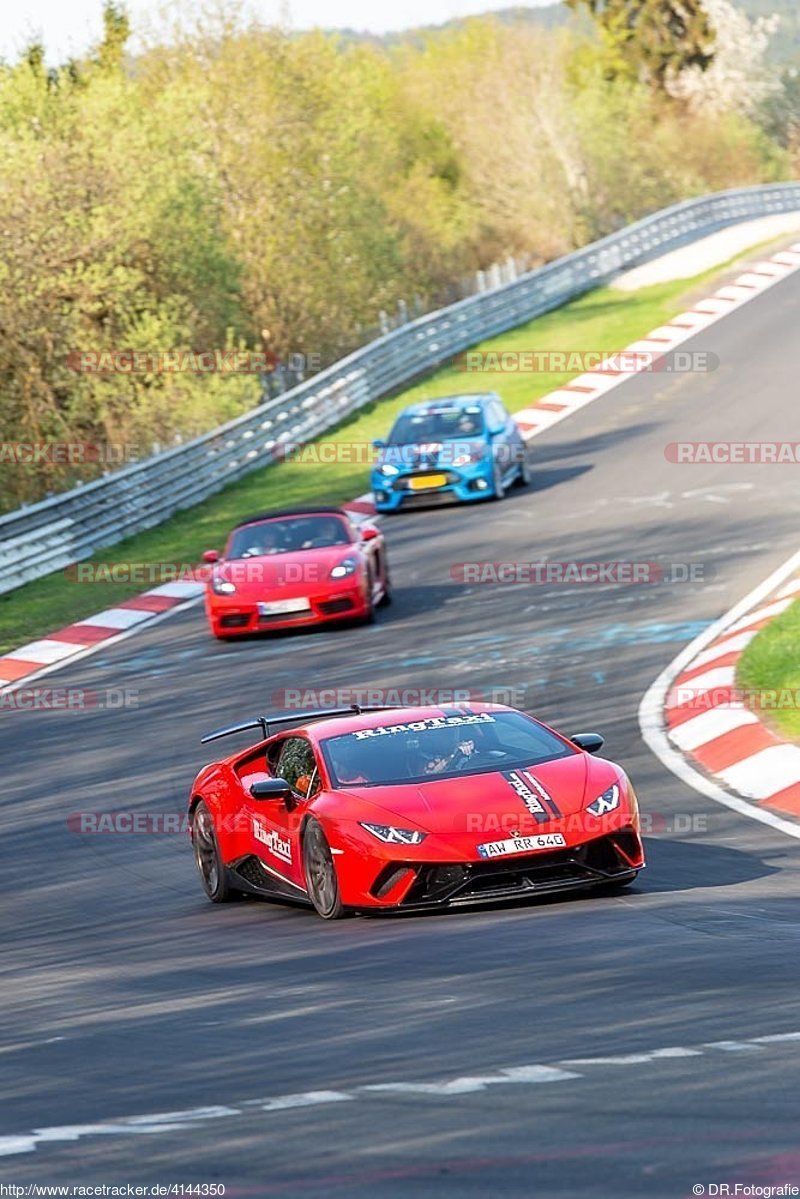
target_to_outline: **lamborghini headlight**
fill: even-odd
[[[619,807],[621,795],[619,784],[613,784],[599,797],[587,806],[587,811],[594,816],[600,817],[610,813]]]
[[[427,834],[419,831],[383,825],[360,822],[361,826],[382,842],[390,844],[417,845],[426,839]]]

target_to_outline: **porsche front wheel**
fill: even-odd
[[[346,914],[341,901],[333,856],[325,834],[318,821],[310,819],[306,827],[303,839],[303,865],[308,894],[316,911],[322,918],[330,920],[340,918]]]

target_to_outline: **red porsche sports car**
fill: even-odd
[[[372,621],[376,606],[391,602],[391,589],[383,535],[375,525],[365,521],[357,526],[341,508],[316,508],[308,510],[287,510],[248,518],[232,530],[222,557],[216,550],[207,550],[202,559],[214,567],[206,584],[205,607],[212,633],[221,640],[262,631],[334,621]]]
[[[621,767],[594,756],[604,742],[598,733],[577,734],[569,739],[528,715],[502,705],[476,704],[466,707],[331,710],[262,718],[211,733],[204,741],[259,728],[258,744],[205,767],[193,783],[189,803],[191,838],[203,888],[212,902],[223,902],[243,892],[311,904],[322,917],[333,920],[352,910],[419,909],[465,905],[584,888],[617,888],[632,882],[645,863],[635,792]]]

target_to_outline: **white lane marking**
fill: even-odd
[[[35,1151],[37,1142],[35,1136],[0,1136],[0,1157],[5,1156],[19,1155]]]
[[[783,598],[787,596],[792,596],[800,592],[800,577],[792,580],[777,592],[777,598]]]
[[[784,599],[776,600],[748,614],[730,626],[729,631],[733,633],[745,629],[762,620],[766,620],[780,614],[790,606],[792,601],[789,597]]]
[[[239,1113],[237,1108],[220,1105],[202,1107],[143,1116],[125,1117],[124,1123],[136,1126],[141,1125],[150,1125],[210,1119],[215,1119]]]
[[[704,1048],[712,1049],[727,1052],[758,1052],[760,1047],[752,1043],[736,1041],[719,1041],[705,1044]]]
[[[329,1090],[322,1090],[310,1092],[286,1095],[267,1100],[259,1104],[260,1109],[267,1112],[292,1109],[336,1102],[353,1100],[355,1096],[351,1093]]]
[[[37,1129],[32,1134],[37,1143],[74,1142],[88,1136],[129,1135],[148,1135],[177,1130],[185,1130],[191,1127],[190,1122],[158,1123],[141,1123],[137,1124],[125,1120],[118,1122],[65,1126]]]
[[[800,840],[800,826],[766,809],[757,807],[743,798],[727,792],[719,785],[706,778],[685,759],[670,743],[664,723],[664,701],[676,678],[692,664],[696,655],[730,630],[731,624],[739,619],[754,606],[760,604],[800,568],[799,550],[729,611],[685,647],[681,652],[659,675],[644,695],[639,708],[639,721],[644,741],[659,760],[675,775],[695,791],[741,815],[765,824],[795,839]]]
[[[761,750],[716,773],[733,789],[751,799],[765,800],[800,781],[800,747],[789,744],[777,744]]]
[[[550,1066],[536,1065],[527,1065],[505,1069],[496,1074],[465,1076],[442,1082],[405,1082],[378,1084],[372,1084],[358,1089],[369,1092],[408,1093],[442,1096],[472,1093],[484,1090],[487,1086],[512,1083],[525,1084],[535,1084],[562,1081],[581,1077],[579,1073]]]
[[[63,1036],[51,1037],[41,1041],[27,1041],[0,1047],[0,1054],[6,1054],[30,1050],[31,1049],[39,1048],[44,1045],[56,1043],[65,1039]]]
[[[746,1042],[721,1041],[705,1043],[701,1048],[674,1046],[621,1055],[565,1060],[555,1065],[529,1064],[504,1068],[490,1074],[467,1075],[437,1082],[393,1082],[358,1086],[349,1091],[323,1089],[252,1100],[244,1100],[230,1106],[209,1106],[171,1112],[126,1117],[105,1123],[59,1126],[36,1129],[31,1133],[0,1137],[0,1156],[12,1156],[33,1152],[39,1144],[77,1141],[86,1136],[147,1135],[192,1129],[205,1120],[239,1116],[256,1109],[271,1113],[357,1099],[382,1094],[388,1095],[421,1094],[443,1098],[481,1092],[488,1086],[507,1085],[534,1085],[585,1078],[585,1074],[567,1067],[625,1066],[704,1056],[708,1050],[727,1052],[735,1048],[746,1049],[768,1044],[800,1041],[800,1031],[755,1037]]]
[[[122,608],[118,607],[107,609],[77,622],[77,627],[85,625],[122,629],[127,629],[141,622],[151,619],[154,613],[146,609]]]
[[[372,1093],[412,1094],[420,1094],[443,1097],[477,1092],[484,1090],[487,1084],[506,1080],[502,1080],[492,1077],[466,1077],[439,1083],[411,1082],[402,1082],[370,1085],[364,1089]]]
[[[754,490],[755,485],[750,483],[721,483],[710,486],[685,490],[680,493],[682,498],[690,499],[714,496],[718,498],[718,492],[730,492],[739,493]],[[713,552],[724,554],[730,554],[730,546],[714,547]]]
[[[740,705],[714,708],[697,716],[670,730],[669,737],[681,750],[690,751],[740,727],[750,724],[759,723],[756,715],[744,706]]]
[[[565,1064],[569,1066],[624,1065],[645,1064],[656,1060],[702,1056],[702,1050],[698,1049],[679,1047],[668,1047],[649,1051],[624,1055],[595,1058],[575,1059],[566,1059]]]
[[[701,654],[694,660],[693,667],[699,667],[713,662],[731,652],[740,653],[756,635],[756,631],[750,630],[721,640],[708,650]]]
[[[54,639],[42,639],[30,643],[3,655],[6,658],[34,662],[49,665],[58,662],[74,653],[76,648],[74,644]]]
[[[525,1083],[536,1083],[558,1081],[570,1078],[582,1077],[577,1073],[564,1070],[555,1067],[538,1065],[525,1065],[505,1069],[501,1072],[512,1082]]]

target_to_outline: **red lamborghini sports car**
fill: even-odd
[[[343,620],[372,621],[376,605],[390,603],[391,591],[384,540],[379,528],[366,521],[357,526],[341,508],[316,508],[308,510],[289,510],[252,517],[233,528],[222,556],[215,550],[206,551],[202,560],[213,568],[206,584],[205,607],[212,633],[221,640],[257,632]]]
[[[203,889],[213,902],[223,902],[243,892],[311,904],[326,920],[354,911],[451,907],[586,888],[616,889],[633,881],[644,863],[636,796],[622,768],[594,755],[604,743],[599,733],[577,734],[568,739],[532,717],[502,705],[476,704],[469,706],[330,710],[262,718],[211,733],[204,741],[258,728],[261,734],[256,745],[207,766],[195,778],[189,801],[191,839]]]

